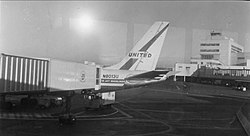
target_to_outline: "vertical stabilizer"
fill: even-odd
[[[133,48],[126,56],[122,61],[112,66],[104,68],[107,69],[128,70],[155,70],[159,57],[163,44],[166,34],[169,24],[169,22],[155,22],[143,37],[136,44]]]

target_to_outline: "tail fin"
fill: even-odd
[[[106,67],[106,69],[110,69],[129,70],[154,70],[156,67],[163,44],[166,34],[169,24],[169,22],[155,22],[143,37],[137,43],[133,48],[122,61],[117,64],[113,65],[109,67]]]

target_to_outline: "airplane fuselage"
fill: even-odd
[[[140,74],[145,72],[147,71],[142,71],[126,70],[117,70],[107,69],[103,69],[101,76],[101,86],[124,86],[125,82],[125,78],[135,75]]]

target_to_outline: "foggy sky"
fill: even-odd
[[[193,54],[192,49],[196,47],[196,43],[199,39],[194,35],[200,35],[197,30],[204,31],[216,30],[225,32],[246,48],[246,51],[250,51],[250,2],[152,2],[148,1],[144,2],[140,1],[134,2],[130,1],[118,2],[113,1],[109,2],[102,1],[86,2],[51,2],[47,1],[43,2],[34,2],[30,1],[24,2],[17,2],[1,2],[0,52],[37,57],[46,57],[55,58],[73,61],[80,61],[87,60],[94,61],[101,64],[112,64],[122,59],[129,49],[131,49],[133,46],[153,23],[153,22],[161,20],[170,22],[170,28],[167,35],[160,58],[159,62],[161,66],[169,66],[167,63],[173,64],[178,61],[188,61]],[[70,20],[76,18],[81,14],[87,12],[92,14],[97,23],[96,30],[90,34],[76,33],[70,29]]]

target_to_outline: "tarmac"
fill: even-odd
[[[77,99],[73,102],[76,107],[73,107],[74,114],[77,116],[77,122],[73,125],[58,126],[57,113],[61,110],[60,108],[41,111],[42,110],[29,110],[23,111],[19,109],[18,110],[10,111],[1,110],[0,116],[1,120],[0,127],[0,135],[3,136],[35,136],[33,135],[42,136],[52,136],[56,135],[60,136],[97,135],[107,136],[112,135],[147,136],[156,136],[154,135],[165,136],[167,135],[172,136],[247,136],[245,131],[237,119],[236,114],[240,107],[245,103],[249,102],[250,92],[240,92],[228,87],[214,86],[204,84],[186,83],[180,82],[166,81],[159,84],[151,85],[134,89],[129,89],[116,92],[116,97],[117,103],[110,108],[105,108],[101,110],[86,110],[82,108],[79,108],[80,103]]]

